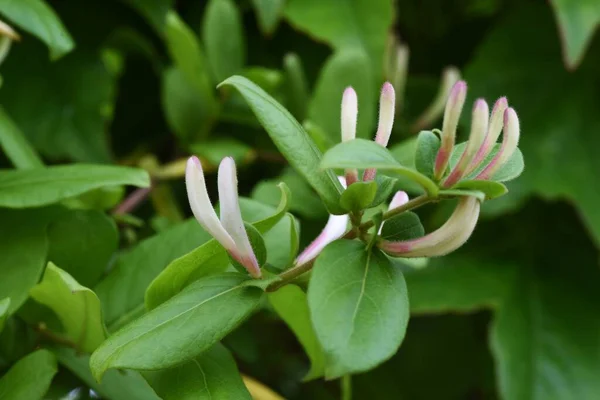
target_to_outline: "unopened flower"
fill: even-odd
[[[443,176],[447,168],[452,151],[454,147],[456,136],[456,132],[461,112],[466,98],[467,86],[465,81],[459,81],[453,86],[445,108],[441,138],[441,146],[436,157],[434,168],[434,176],[436,180],[440,180]]]
[[[417,119],[411,128],[412,131],[417,132],[429,126],[437,120],[442,114],[453,87],[461,79],[460,71],[455,67],[450,66],[444,69],[439,89],[435,97],[430,104]]]
[[[203,228],[215,238],[227,251],[231,256],[245,268],[252,277],[261,278],[261,270],[249,240],[241,215],[238,198],[237,177],[235,163],[231,157],[224,158],[219,165],[218,176],[218,189],[221,206],[220,211],[220,221],[217,216],[209,198],[206,186],[203,169],[200,160],[194,156],[188,159],[186,170],[186,185],[188,197],[193,214]]]
[[[503,140],[498,152],[490,162],[476,178],[482,180],[490,179],[510,158],[517,149],[520,133],[519,121],[516,113],[514,109],[509,107],[504,111],[504,116]]]
[[[393,87],[389,82],[385,82],[382,88],[380,98],[379,119],[377,133],[376,132],[375,142],[386,148],[393,128],[395,109],[395,92]],[[376,170],[372,168],[365,170],[363,177],[363,181],[370,181],[374,179],[376,174]]]
[[[344,215],[330,215],[328,221],[323,230],[319,235],[296,259],[294,265],[302,265],[316,258],[325,247],[332,242],[342,237],[346,231],[350,217],[345,213]],[[343,187],[346,188],[346,182],[343,177],[338,177]]]
[[[452,215],[444,225],[435,231],[419,238],[403,241],[389,241],[383,240],[377,245],[386,253],[393,256],[410,258],[417,257],[432,257],[445,255],[455,250],[464,244],[473,232],[478,219],[480,208],[480,203],[475,197],[465,197],[460,199],[458,204]]]
[[[506,97],[502,97],[496,101],[492,110],[487,133],[486,134],[485,139],[474,158],[467,169],[467,175],[473,171],[482,163],[485,158],[491,151],[502,131],[505,110],[508,108],[508,102]]]
[[[352,87],[347,87],[343,93],[341,109],[341,129],[342,141],[344,142],[352,140],[356,138],[358,107],[358,101],[356,93]],[[351,168],[345,170],[346,181],[348,185],[350,185],[358,180],[358,174],[357,169],[349,169]]]
[[[478,151],[481,147],[486,137],[486,132],[488,131],[489,113],[489,109],[487,103],[482,99],[478,99],[475,103],[472,115],[471,130],[469,139],[459,160],[446,179],[443,184],[444,187],[450,187],[457,183],[467,172],[467,168],[476,155]]]

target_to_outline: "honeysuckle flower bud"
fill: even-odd
[[[378,245],[383,251],[393,256],[410,258],[417,257],[432,257],[445,255],[455,250],[464,244],[473,232],[478,219],[480,208],[480,203],[475,197],[465,197],[460,199],[458,204],[452,215],[444,225],[435,231],[420,238],[404,241],[395,242],[382,240]]]
[[[405,204],[409,201],[409,198],[407,193],[403,191],[397,191],[392,199],[392,200],[389,205],[388,210],[392,210]],[[381,226],[379,230],[379,234],[381,234],[385,221]]]
[[[358,110],[358,101],[356,91],[351,87],[347,87],[343,93],[341,109],[341,133],[343,142],[352,140],[356,138],[356,134]],[[345,173],[348,186],[358,180],[358,174],[357,169],[346,169]]]
[[[252,277],[261,278],[261,271],[244,226],[238,200],[237,178],[235,164],[231,157],[224,158],[220,164],[218,174],[218,190],[221,203],[221,222],[217,216],[209,198],[201,162],[196,156],[188,158],[186,169],[186,185],[188,197],[193,214],[203,228],[209,233],[227,250],[231,257],[244,266]]]
[[[488,128],[489,116],[489,108],[484,99],[478,99],[475,103],[472,114],[471,129],[469,139],[459,160],[443,184],[444,187],[450,187],[457,183],[466,173],[468,167],[482,145],[485,139]]]
[[[16,40],[20,40],[20,36],[15,32],[11,26],[0,20],[0,63],[4,61],[10,49],[12,42]]]
[[[441,146],[436,157],[434,169],[434,176],[436,180],[440,180],[445,172],[455,143],[456,131],[464,103],[466,98],[467,86],[466,81],[458,81],[453,87],[448,98],[445,109],[443,123],[443,127],[441,137]]]
[[[430,104],[417,119],[410,129],[414,132],[418,132],[431,125],[440,117],[443,112],[451,91],[454,86],[460,79],[460,71],[456,68],[451,66],[444,69],[442,73],[442,79],[436,96]]]
[[[397,47],[395,57],[395,67],[394,72],[390,79],[395,90],[396,96],[396,104],[395,111],[397,115],[400,111],[403,104],[406,81],[408,73],[408,65],[410,52],[408,46],[400,43]]]
[[[520,134],[520,130],[518,117],[514,109],[509,107],[505,110],[504,115],[503,140],[498,152],[490,162],[476,178],[476,179],[483,180],[489,179],[498,171],[500,167],[508,161],[517,148]]]
[[[492,110],[487,133],[484,141],[473,160],[471,162],[466,173],[468,174],[476,169],[490,152],[499,137],[503,127],[503,122],[505,110],[508,108],[508,102],[506,97],[502,97],[496,101]]]
[[[328,221],[323,230],[315,240],[308,246],[303,251],[300,255],[298,255],[295,261],[295,265],[303,265],[317,257],[324,248],[330,243],[342,237],[346,231],[349,221],[349,216],[345,214],[343,215],[330,215]],[[343,177],[338,177],[343,187],[346,188],[346,182]]]
[[[378,127],[375,139],[375,142],[386,148],[392,131],[394,121],[395,109],[395,92],[393,86],[387,81],[382,87],[380,98],[379,118]],[[376,174],[376,169],[368,169],[364,171],[363,180],[368,181],[373,180]]]

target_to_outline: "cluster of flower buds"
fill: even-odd
[[[457,125],[466,99],[467,87],[465,81],[459,81],[453,87],[446,104],[441,135],[441,146],[436,157],[434,169],[434,177],[444,189],[451,187],[468,175],[477,170],[481,171],[473,179],[482,180],[490,179],[510,158],[517,149],[520,134],[519,121],[515,110],[508,106],[507,98],[503,97],[497,100],[490,115],[488,106],[485,100],[481,99],[476,100],[473,108],[470,134],[469,139],[459,160],[447,175],[450,158],[455,146]],[[484,161],[491,152],[502,131],[503,137],[500,148],[491,161],[481,170]]]
[[[217,216],[208,194],[202,165],[199,159],[194,156],[188,159],[186,170],[186,185],[188,198],[193,214],[203,228],[209,233],[226,249],[230,256],[245,268],[252,277],[261,278],[261,271],[243,222],[239,205],[236,168],[233,158],[227,157],[221,161],[218,171],[218,190],[220,202],[220,221]]]

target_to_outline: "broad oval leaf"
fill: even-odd
[[[0,379],[0,398],[8,400],[42,399],[47,392],[53,378],[57,371],[57,366],[56,359],[52,353],[47,350],[42,349],[34,352],[26,356],[13,365],[9,371]]]
[[[400,269],[394,267],[386,256],[377,250],[367,251],[364,244],[358,241],[339,240],[327,246],[316,260],[308,290],[308,300],[314,328],[325,353],[325,377],[330,379],[371,369],[388,359],[397,351],[405,335],[409,314],[406,285]]]
[[[421,131],[417,137],[415,157],[415,166],[418,171],[430,178],[433,178],[435,160],[441,144],[439,137],[434,133],[430,131]]]
[[[164,370],[144,372],[144,377],[160,397],[164,400],[201,400],[228,399],[253,400],[243,382],[237,368],[235,361],[227,349],[222,345],[218,343],[193,360],[178,366]]]
[[[41,282],[30,290],[30,294],[33,299],[54,311],[62,323],[66,335],[77,347],[81,351],[90,353],[94,351],[106,337],[105,330],[102,320],[102,314],[99,299],[93,291],[81,285],[66,272],[62,270],[52,263],[48,263]]]
[[[356,182],[351,185],[345,190],[340,199],[340,205],[347,211],[360,211],[370,206],[374,201],[378,189],[378,185],[374,180],[369,182]]]
[[[130,323],[111,336],[91,355],[90,366],[94,377],[99,381],[108,368],[122,368],[152,370],[172,367],[194,358],[213,345],[247,318],[258,305],[264,293],[260,288],[250,285],[247,277],[237,273],[224,273],[206,277],[193,283],[180,293],[158,307]]]
[[[387,171],[391,171],[404,176],[423,187],[424,190],[434,197],[437,192],[439,187],[429,178],[415,170],[401,165],[386,148],[373,141],[362,139],[356,139],[338,144],[326,152],[321,161],[320,167],[323,169],[334,168],[357,168],[361,169],[374,168]]]
[[[330,171],[323,171],[319,169],[322,154],[301,126],[288,111],[262,89],[247,79],[240,76],[233,76],[222,82],[219,86],[233,86],[238,90],[248,103],[258,119],[277,147],[290,163],[309,183],[318,193],[330,212],[334,214],[345,214],[344,210],[339,205],[339,198],[343,189],[336,176]]]
[[[0,170],[0,207],[17,208],[37,207],[54,203],[104,186],[125,185],[131,185],[141,187],[148,187],[150,183],[148,173],[142,169],[118,166],[79,164],[53,166],[45,168],[25,170]]]
[[[72,50],[75,46],[73,40],[55,12],[44,0],[21,0],[17,1],[7,0],[0,0],[0,10],[2,14],[25,30],[36,36],[46,44],[50,50],[50,59],[56,60]]]
[[[393,241],[400,241],[413,239],[424,236],[425,232],[424,228],[417,214],[409,211],[395,216],[385,221],[384,221],[381,232],[381,237],[386,240]]]

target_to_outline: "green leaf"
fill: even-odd
[[[54,11],[43,0],[21,0],[17,1],[7,0],[0,0],[0,12],[10,20],[25,30],[37,37],[45,43],[50,50],[50,59],[55,60],[70,52],[75,46],[72,38]]]
[[[417,214],[410,212],[404,212],[389,219],[384,222],[381,234],[382,239],[392,241],[401,241],[413,239],[424,236],[425,232],[424,228]]]
[[[335,168],[357,168],[361,169],[374,168],[385,171],[392,171],[408,178],[414,182],[422,186],[430,195],[435,196],[438,190],[437,185],[429,178],[412,169],[399,164],[388,150],[375,142],[363,139],[356,139],[338,144],[325,153],[321,161],[320,168],[324,169]]]
[[[387,201],[390,196],[394,191],[397,183],[397,179],[386,176],[381,174],[377,174],[375,180],[377,184],[377,189],[375,197],[369,207],[375,207]]]
[[[217,342],[249,316],[258,305],[263,295],[263,290],[247,285],[247,277],[236,273],[225,273],[206,277],[193,283],[182,292],[110,336],[92,355],[90,365],[95,379],[100,380],[105,371],[110,368],[159,369],[171,367],[194,358]]]
[[[308,290],[308,300],[312,321],[318,338],[324,350],[326,359],[325,374],[327,380],[349,374],[362,372],[373,368],[389,358],[397,351],[403,339],[408,321],[408,298],[404,279],[399,269],[394,267],[386,257],[378,250],[367,252],[364,244],[358,241],[339,240],[327,246],[316,260]]]
[[[0,301],[0,333],[1,333],[4,327],[5,322],[8,316],[8,313],[11,301],[8,297],[1,300]]]
[[[144,297],[146,289],[157,275],[172,261],[211,239],[210,235],[202,229],[194,218],[182,223],[142,241],[118,258],[114,267],[104,280],[99,283],[94,289],[101,301],[105,320],[110,331],[123,325],[145,311],[144,304]]]
[[[342,208],[347,211],[353,211],[357,212],[369,207],[374,202],[378,186],[374,180],[369,182],[356,182],[350,185],[342,194],[340,200],[340,204]]]
[[[515,179],[520,176],[524,169],[524,160],[523,155],[519,149],[517,148],[511,156],[490,179],[490,180],[498,182],[505,182]],[[493,147],[489,155],[468,175],[463,179],[474,179],[492,160],[501,148],[501,143],[496,143]],[[451,156],[449,171],[454,167],[459,160],[466,146],[466,141],[455,146]]]
[[[577,68],[581,62],[587,49],[600,22],[600,4],[593,0],[551,0],[550,3],[556,16],[562,41],[564,63],[568,68],[573,69]]]
[[[107,138],[113,116],[116,94],[118,74],[111,70],[101,55],[101,50],[90,46],[74,52],[67,57],[55,62],[50,62],[44,52],[33,41],[25,41],[12,49],[10,55],[2,65],[4,75],[12,79],[6,79],[0,92],[0,103],[5,107],[6,111],[39,153],[50,160],[62,162],[66,159],[91,163],[109,163],[112,157]],[[12,0],[11,4],[21,4]]]
[[[195,359],[179,366],[165,370],[144,372],[144,377],[163,400],[221,399],[252,399],[241,378],[234,359],[225,347],[217,343]]]
[[[466,197],[473,197],[477,198],[480,202],[484,202],[486,199],[486,195],[484,192],[477,190],[455,189],[447,189],[443,190],[440,190],[439,195],[442,198],[447,197],[445,198]]]
[[[416,144],[415,162],[415,166],[418,171],[428,177],[433,178],[435,160],[441,144],[439,137],[434,133],[430,131],[421,131],[418,136]]]
[[[153,26],[158,33],[162,33],[165,27],[167,14],[169,10],[173,7],[173,0],[154,0],[150,2],[143,0],[122,0],[128,4],[146,18],[149,23]]]
[[[372,64],[372,69],[379,76],[383,70],[382,64],[386,42],[394,19],[394,11],[392,2],[388,0],[358,0],[347,2],[342,2],[335,0],[288,0],[285,10],[285,16],[292,26],[306,32],[312,37],[329,44],[336,49],[361,48],[366,49]]]
[[[57,364],[54,355],[47,350],[42,349],[34,352],[21,359],[15,364],[11,368],[0,380],[0,398],[8,400],[40,399],[44,397],[57,370]]]
[[[264,91],[250,81],[240,76],[234,76],[222,82],[219,86],[233,86],[242,94],[277,147],[290,163],[309,183],[317,192],[331,213],[340,214],[344,213],[339,204],[339,198],[343,189],[336,176],[330,171],[324,171],[318,170],[322,155],[297,121],[293,118],[291,114]]]
[[[0,107],[0,145],[6,155],[17,169],[29,169],[43,167],[43,162],[27,140],[24,135],[11,119],[2,107]]]
[[[472,180],[465,180],[467,181],[462,181],[457,184],[453,186],[453,189],[468,190],[480,191],[485,194],[486,199],[493,199],[501,196],[509,192],[506,186],[501,183],[492,181]]]
[[[357,137],[366,138],[371,138],[375,128],[376,108],[376,93],[375,82],[368,55],[363,51],[354,49],[335,52],[327,61],[321,71],[309,104],[308,115],[309,120],[325,131],[330,143],[339,143],[341,139],[340,122],[340,107],[344,90],[349,86],[353,87],[357,93],[358,99],[359,115],[357,129]]]
[[[206,105],[206,98],[198,91],[193,89],[193,84],[182,72],[180,68],[174,67],[170,67],[163,72],[162,81],[161,100],[165,117],[170,127],[177,136],[185,143],[191,142],[203,139],[207,136],[209,129],[209,123],[206,112],[202,111]]]
[[[100,165],[72,164],[74,165],[53,166],[41,169],[25,170],[0,170],[0,207],[19,208],[36,207],[55,203],[68,198],[73,197],[100,187],[118,185],[132,185],[140,187],[148,187],[150,183],[148,175],[146,171],[136,168],[116,166]]]
[[[147,309],[153,309],[178,293],[194,281],[209,275],[224,271],[229,264],[230,259],[226,251],[215,239],[211,239],[202,245],[172,261],[149,285],[145,295],[145,304]],[[279,187],[281,194],[280,206],[275,210],[269,210],[273,214],[264,216],[264,205],[249,203],[241,199],[240,206],[245,211],[241,214],[248,220],[259,219],[251,224],[257,229],[259,234],[265,234],[285,216],[290,195],[286,185],[282,183]],[[252,215],[252,219],[247,216],[250,207],[261,207],[257,214]],[[261,252],[266,253],[263,238],[258,238]],[[241,272],[244,272],[243,267],[239,266]],[[264,254],[262,260],[264,265]]]
[[[221,82],[230,76],[241,72],[246,60],[246,53],[243,27],[240,12],[235,2],[231,0],[210,0],[205,10],[202,26],[202,38],[206,51],[207,59],[211,67],[213,77],[215,82]]]
[[[270,35],[276,30],[282,15],[285,4],[285,0],[252,0],[252,4],[257,15],[258,24],[263,34]]]
[[[222,159],[228,156],[233,158],[237,164],[243,164],[252,161],[257,156],[250,146],[240,141],[230,138],[225,139],[219,139],[195,143],[190,146],[191,151],[214,166],[218,166]]]
[[[309,102],[309,89],[301,59],[296,53],[288,53],[284,56],[283,65],[285,76],[288,109],[295,118],[300,121],[304,120],[306,115],[307,105]],[[254,0],[255,2],[276,3],[280,0]]]
[[[325,358],[311,323],[310,316],[306,294],[297,286],[293,285],[287,285],[274,292],[268,294],[269,301],[277,313],[293,332],[304,349],[310,360],[311,366],[309,371],[304,378],[305,381],[315,379],[323,376],[325,367]]]
[[[58,265],[78,282],[85,286],[90,287],[96,284],[104,273],[118,247],[119,238],[117,228],[113,220],[101,212],[93,210],[71,210],[62,215],[50,224],[47,231],[50,242],[50,247],[47,259]]]
[[[89,364],[90,357],[87,355],[78,355],[73,349],[62,347],[53,347],[51,350],[56,356],[60,364],[65,367],[82,380],[86,385],[103,398],[114,400],[159,400],[159,398],[140,374],[134,371],[120,370],[122,371],[112,370],[107,371],[103,378],[102,383],[98,384],[92,375]]]
[[[59,318],[65,330],[66,336],[75,343],[80,351],[92,353],[105,338],[105,331],[102,320],[100,302],[93,291],[81,285],[70,275],[50,262],[45,271],[42,281],[30,290],[30,294],[33,299],[54,311]]]

